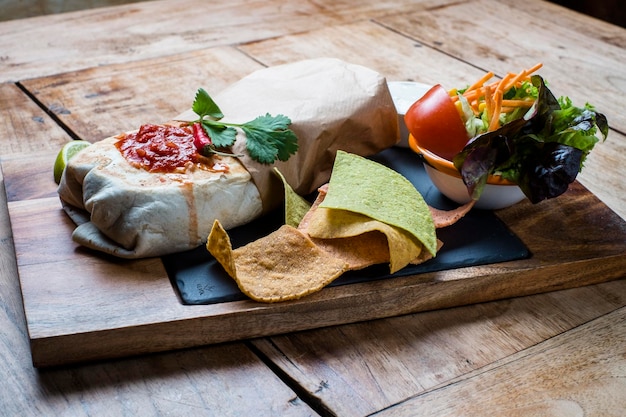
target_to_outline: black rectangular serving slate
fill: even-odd
[[[410,265],[394,274],[389,274],[388,265],[376,265],[360,271],[352,271],[343,275],[332,283],[331,286],[344,285],[369,281],[465,267],[483,265],[526,258],[530,256],[530,252],[519,238],[511,232],[501,220],[491,211],[473,209],[458,222],[451,226],[437,230],[438,237],[444,244],[436,257],[420,265]],[[246,297],[238,288],[236,284],[202,245],[194,250],[162,257],[165,268],[183,304],[211,304],[245,299]],[[459,206],[441,194],[432,183],[423,168],[421,158],[410,150],[402,148],[390,148],[376,155],[372,159],[397,171],[411,181],[430,206],[442,209],[452,209]],[[284,210],[277,210],[272,213],[243,226],[228,231],[233,247],[238,247],[262,237],[274,231],[284,223]]]

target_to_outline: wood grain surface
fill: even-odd
[[[0,192],[0,265],[3,271],[0,275],[0,322],[2,329],[0,336],[2,387],[0,391],[0,408],[3,416],[42,416],[173,415],[226,415],[231,414],[270,416],[280,415],[297,416],[310,416],[316,413],[287,386],[244,343],[226,344],[125,361],[96,363],[80,367],[38,370],[32,366],[31,348],[24,313],[5,194]],[[46,255],[53,246],[37,244],[38,254]],[[70,273],[65,279],[73,279]]]
[[[485,410],[493,411],[493,415],[579,415],[566,413],[524,414],[523,406],[539,402],[533,396],[535,379],[541,375],[541,364],[555,365],[551,362],[562,356],[557,375],[568,375],[568,361],[576,350],[581,349],[577,362],[571,361],[572,371],[580,372],[586,355],[590,355],[591,366],[597,362],[590,350],[605,356],[621,357],[626,339],[623,322],[614,317],[603,324],[617,330],[606,336],[612,340],[594,340],[594,346],[585,347],[586,330],[578,334],[579,344],[573,347],[562,341],[549,357],[544,356],[527,372],[519,368],[505,379],[491,378],[493,385],[488,393],[473,384],[473,377],[481,375],[488,369],[497,368],[504,362],[514,362],[527,356],[526,361],[534,361],[525,351],[536,345],[538,352],[569,329],[583,325],[598,316],[626,307],[626,281],[620,280],[599,285],[424,313],[255,340],[253,344],[327,408],[339,415],[369,415],[379,410],[386,410],[382,414],[413,416],[463,415],[482,416]],[[602,378],[611,384],[611,390],[616,394],[625,387],[623,368],[606,358]],[[579,408],[594,410],[592,401],[597,391],[591,380],[588,385],[580,384],[578,391],[588,397]],[[556,401],[568,391],[541,385],[537,389],[543,391],[542,400],[547,403],[550,396]],[[615,394],[612,402],[602,406],[601,410],[621,410],[626,397]],[[453,388],[457,379],[465,379],[466,391],[460,394]],[[520,398],[509,404],[505,399],[521,391]],[[429,397],[442,408],[426,407]],[[610,380],[606,373],[611,371],[619,377]],[[612,346],[610,351],[601,353],[608,345]],[[521,390],[514,389],[515,384],[520,384]],[[523,409],[515,414],[515,406]],[[442,390],[443,398],[439,401],[438,396]],[[572,395],[572,405],[578,396]],[[593,370],[590,379],[598,374]]]
[[[62,145],[72,138],[53,120],[15,84],[0,84],[0,107],[3,111],[3,116],[0,120],[0,155],[8,158],[11,154],[26,152],[30,153],[45,150],[58,151]]]
[[[348,2],[337,2],[333,0],[323,0],[312,2],[293,2],[281,0],[252,1],[240,0],[209,3],[193,0],[164,0],[156,2],[143,2],[112,8],[106,8],[31,18],[26,26],[20,20],[3,22],[0,28],[0,47],[2,51],[4,68],[0,77],[0,82],[17,81],[110,64],[124,63],[221,46],[242,44],[316,29],[321,27],[366,20],[403,10],[426,10],[443,6],[455,0],[399,0]],[[49,39],[43,49],[38,43],[42,39]]]
[[[590,414],[611,417],[621,417],[626,407],[624,368],[611,366],[610,357],[624,355],[626,309],[622,309],[606,315],[606,320],[594,320],[568,333],[556,336],[542,345],[535,346],[459,378],[429,392],[402,402],[372,415],[382,417],[420,415],[454,416],[465,415],[548,416],[562,415],[566,416],[587,415],[589,410],[595,410]],[[512,398],[508,393],[514,391],[518,394]]]
[[[49,77],[38,78],[22,82],[25,88],[36,96],[43,106],[52,110],[61,123],[77,137],[92,142],[127,131],[133,130],[145,123],[162,123],[191,108],[197,89],[201,87],[213,94],[263,66],[231,47],[220,47],[135,62],[86,69]],[[149,81],[145,80],[146,74],[150,74]]]
[[[619,416],[626,407],[624,312],[626,308],[626,283],[623,279],[597,284],[590,283],[625,276],[618,249],[626,211],[626,192],[623,179],[626,150],[623,97],[626,92],[623,68],[626,30],[539,0],[412,1],[408,0],[341,2],[327,0],[305,3],[285,0],[216,2],[164,0],[0,23],[0,180],[7,191],[0,196],[0,411],[7,416],[197,415],[324,416],[394,415],[401,416],[466,415],[559,416],[586,415]],[[521,206],[501,213],[508,225],[529,235],[538,249],[528,270],[515,263],[481,270],[483,281],[466,286],[475,271],[458,270],[446,282],[442,276],[407,282],[407,291],[373,287],[369,293],[333,294],[328,301],[293,307],[290,326],[333,324],[346,300],[360,300],[351,317],[378,316],[382,304],[401,316],[283,334],[237,342],[46,369],[34,369],[19,272],[27,269],[35,292],[43,299],[39,324],[58,323],[61,313],[73,333],[70,338],[98,351],[101,340],[90,330],[106,321],[91,310],[70,317],[67,305],[48,301],[44,294],[60,290],[42,279],[85,287],[93,283],[123,291],[108,327],[120,332],[120,350],[108,352],[106,356],[123,356],[142,343],[157,351],[183,346],[193,337],[211,343],[214,331],[225,333],[223,324],[196,321],[190,334],[179,329],[180,321],[147,326],[124,341],[125,331],[140,322],[122,301],[130,297],[158,320],[175,311],[183,321],[195,321],[177,307],[156,304],[173,293],[157,261],[120,262],[89,254],[67,241],[61,245],[46,234],[51,224],[72,227],[59,211],[49,163],[62,144],[75,137],[94,140],[181,112],[199,85],[214,92],[255,68],[317,56],[334,56],[375,68],[392,80],[411,80],[457,86],[492,68],[498,74],[543,61],[552,87],[558,92],[592,102],[608,115],[612,128],[608,141],[595,148],[573,192],[575,203],[552,206],[535,221],[522,217],[530,208]],[[545,279],[554,279],[550,292],[418,313],[403,300],[421,297],[433,308],[444,303],[477,303],[483,294],[506,296],[505,277],[517,269],[520,286],[545,289]],[[286,314],[239,306],[264,332]],[[35,346],[51,357],[66,357],[80,351],[80,344],[59,352],[52,337],[52,345]],[[231,311],[220,311],[216,317],[231,316],[226,325],[242,337],[254,324],[235,325],[240,318]],[[59,279],[60,264],[75,256],[90,258]],[[13,234],[14,216],[36,222],[37,230],[17,224],[21,234]],[[456,280],[457,291],[447,300],[437,290]],[[568,214],[591,223],[568,229]],[[545,222],[568,239],[543,234]],[[616,227],[590,230],[605,219]],[[94,279],[75,278],[88,268]],[[133,282],[119,272],[132,270]],[[26,255],[19,267],[16,252]],[[42,329],[40,342],[50,337]],[[563,290],[566,286],[592,284]]]

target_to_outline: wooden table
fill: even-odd
[[[626,30],[541,1],[488,1],[406,0],[345,2],[231,1],[164,0],[0,23],[0,153],[3,171],[21,170],[39,179],[51,172],[50,158],[72,137],[94,141],[148,122],[161,122],[189,108],[189,100],[200,85],[213,93],[258,68],[314,57],[333,56],[378,70],[390,80],[409,80],[453,86],[464,84],[490,69],[499,74],[541,62],[556,95],[567,94],[576,102],[592,102],[607,115],[612,128],[607,142],[596,147],[578,180],[607,206],[626,219],[624,174],[626,161],[626,69]],[[0,196],[0,356],[0,410],[2,415],[246,415],[435,416],[456,415],[559,416],[585,415],[622,416],[626,405],[626,279],[515,298],[176,351],[39,370],[33,367],[6,194]],[[46,196],[52,184],[24,181],[16,192],[33,199]]]

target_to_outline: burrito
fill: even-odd
[[[298,151],[286,161],[278,161],[271,165],[258,163],[247,155],[245,133],[239,129],[232,150],[234,156],[216,155],[167,172],[147,170],[136,166],[121,152],[120,141],[134,132],[129,132],[96,142],[75,155],[68,163],[61,178],[58,191],[63,208],[77,226],[72,233],[73,240],[84,246],[123,258],[139,258],[165,255],[195,248],[205,243],[214,221],[218,220],[227,229],[243,225],[278,207],[283,201],[283,185],[273,172],[273,168],[278,168],[292,188],[301,195],[310,194],[329,180],[336,152],[340,150],[364,156],[372,155],[399,142],[400,138],[396,110],[384,76],[370,69],[333,58],[322,58],[297,62],[258,70],[228,87],[213,97],[225,115],[223,121],[230,123],[243,123],[265,114],[283,114],[291,120],[290,128],[298,138]],[[196,120],[198,116],[190,110],[173,118],[177,123]],[[170,121],[162,126],[178,126]]]

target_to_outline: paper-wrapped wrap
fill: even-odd
[[[304,61],[258,70],[212,97],[225,115],[224,122],[244,123],[264,114],[283,114],[292,120],[291,128],[298,137],[299,150],[288,161],[269,166],[260,164],[250,159],[245,151],[245,135],[240,131],[232,153],[245,155],[239,160],[228,158],[231,172],[211,175],[200,172],[191,173],[183,178],[180,174],[148,173],[127,163],[114,145],[115,138],[106,139],[87,148],[72,159],[64,173],[59,186],[59,194],[65,210],[78,225],[73,234],[73,239],[82,245],[124,258],[136,258],[162,255],[195,248],[206,240],[214,219],[218,219],[228,228],[244,224],[277,207],[282,201],[282,186],[271,171],[275,165],[295,190],[304,196],[329,180],[335,154],[338,149],[365,156],[374,154],[397,143],[400,139],[396,111],[384,77],[372,70],[335,59],[325,58]],[[187,111],[175,120],[195,120],[197,116]]]

